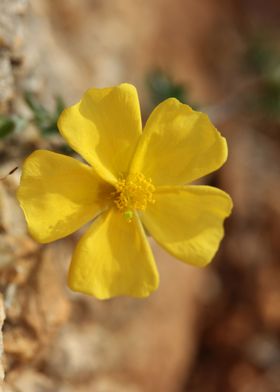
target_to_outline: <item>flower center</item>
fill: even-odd
[[[119,210],[121,211],[126,219],[130,221],[133,217],[133,210],[145,210],[148,203],[154,203],[153,194],[155,188],[152,183],[151,179],[146,179],[144,175],[140,173],[131,173],[125,179],[123,178],[119,179],[115,187],[116,191],[114,193],[114,202]]]

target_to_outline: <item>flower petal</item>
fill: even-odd
[[[225,140],[211,123],[207,115],[199,112],[194,111],[186,105],[182,104],[175,98],[170,98],[158,105],[151,114],[148,120],[138,146],[131,168],[131,172],[142,172],[147,178],[151,178],[155,185],[182,185],[190,182],[212,172],[220,167],[225,161],[227,157],[227,145]]]
[[[144,224],[155,240],[169,252],[176,257],[187,263],[199,266],[204,266],[210,262],[217,250],[224,233],[223,226],[223,221],[230,214],[232,206],[232,202],[229,196],[224,192],[216,188],[205,186],[188,186],[184,187],[162,187],[159,191],[154,194],[155,202],[148,207],[141,218]]]
[[[58,121],[58,126],[62,135],[73,149],[77,152],[98,171],[99,175],[109,182],[114,183],[116,178],[121,174],[127,172],[131,159],[142,131],[141,118],[138,96],[135,87],[129,84],[122,84],[116,87],[100,89],[92,88],[87,91],[80,102],[64,110]]]
[[[24,162],[20,185],[17,192],[17,197],[24,212],[30,233],[36,240],[42,243],[50,242],[66,236],[75,231],[92,219],[99,211],[105,207],[105,200],[102,195],[108,185],[96,177],[92,168],[70,157],[48,151],[41,150],[37,150],[30,155]]]
[[[95,221],[87,232],[80,240],[75,250],[71,264],[68,283],[71,289],[84,293],[95,296],[100,299],[104,299],[116,296],[124,295],[136,297],[146,297],[158,287],[158,273],[156,268],[151,250],[138,217],[136,217],[129,223],[117,209],[113,208],[106,213],[103,214]]]

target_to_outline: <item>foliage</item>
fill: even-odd
[[[252,94],[250,101],[253,108],[264,113],[265,114],[278,120],[280,117],[280,52],[279,47],[270,40],[264,36],[256,37],[249,42],[247,51],[245,57],[245,61],[250,70],[256,77],[258,81],[258,89],[257,94]]]
[[[12,133],[21,131],[26,125],[26,120],[21,117],[14,115],[10,116],[6,115],[0,115],[0,139],[4,138]]]
[[[174,82],[169,76],[162,71],[156,70],[147,75],[147,83],[152,101],[155,106],[164,100],[171,97],[175,97],[182,102],[186,102],[186,98],[187,94],[183,85],[179,83]]]
[[[53,112],[51,112],[44,107],[38,100],[34,94],[30,92],[25,92],[25,100],[27,104],[33,113],[34,117],[34,121],[38,128],[44,136],[55,134],[58,132],[57,123],[58,118],[61,113],[65,107],[63,99],[59,96],[55,96],[55,108]]]

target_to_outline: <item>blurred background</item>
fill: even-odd
[[[280,189],[280,3],[276,0],[148,0],[59,0],[0,0],[0,176],[5,176],[15,168],[20,168],[0,182],[0,285],[3,295],[0,316],[6,315],[3,329],[4,355],[2,360],[6,375],[4,392],[273,392],[280,391],[280,205],[279,201]],[[156,103],[172,95],[194,107],[207,113],[220,131],[226,136],[229,146],[229,160],[222,169],[206,178],[204,183],[219,187],[230,193],[235,205],[233,214],[226,224],[226,235],[220,250],[211,265],[205,269],[196,269],[173,259],[151,241],[161,275],[161,288],[147,300],[124,298],[102,301],[70,292],[66,286],[66,276],[72,250],[78,234],[49,245],[40,246],[28,236],[23,218],[15,199],[23,159],[36,148],[44,148],[68,154],[72,153],[57,133],[56,120],[64,106],[76,102],[87,88],[110,86],[124,81],[132,83],[138,88],[144,121]]]

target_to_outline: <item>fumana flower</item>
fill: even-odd
[[[71,157],[48,151],[40,150],[34,152],[25,160],[17,196],[26,218],[30,234],[40,243],[47,243],[67,236],[91,221],[91,225],[78,242],[72,258],[68,281],[71,289],[103,299],[121,295],[146,297],[157,288],[159,283],[158,271],[145,232],[145,228],[163,248],[177,258],[189,264],[202,267],[208,264],[216,253],[223,235],[223,221],[231,213],[232,203],[230,198],[225,192],[213,187],[201,185],[186,185],[219,168],[227,159],[227,145],[225,140],[215,128],[205,114],[194,111],[188,106],[173,98],[167,99],[155,108],[142,131],[140,108],[136,88],[129,84],[122,84],[116,87],[100,89],[90,88],[78,103],[64,110],[58,121],[59,130],[68,143],[88,163],[83,163]]]

